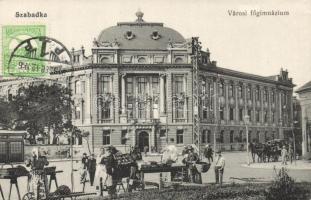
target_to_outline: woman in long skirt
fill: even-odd
[[[105,151],[104,147],[100,148],[100,154],[97,156],[96,161],[97,166],[96,167],[95,178],[94,182],[97,190],[100,190],[100,180],[102,180],[103,184],[107,177],[107,173],[106,168],[102,161],[106,156]],[[100,192],[101,194],[101,191]]]

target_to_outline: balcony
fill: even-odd
[[[182,119],[173,119],[173,123],[186,123],[186,119],[184,118],[180,118]]]
[[[99,123],[103,124],[107,123],[111,123],[114,121],[111,119],[101,119],[100,118]]]

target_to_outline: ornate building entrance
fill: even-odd
[[[142,131],[137,134],[139,134],[138,141],[138,146],[141,152],[145,151],[144,150],[144,148],[146,145],[149,149],[149,133],[146,132],[146,131]]]

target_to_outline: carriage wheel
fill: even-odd
[[[35,197],[33,192],[29,192],[27,193],[23,196],[22,200],[35,200]]]

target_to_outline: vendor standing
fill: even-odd
[[[222,186],[223,178],[224,169],[225,165],[225,160],[221,153],[221,151],[218,151],[217,154],[218,157],[217,157],[215,166],[214,171],[215,169],[215,174],[216,184],[220,183],[220,186]]]
[[[36,199],[44,199],[49,190],[48,187],[47,175],[44,172],[44,166],[47,166],[49,163],[45,155],[42,154],[44,154],[43,149],[39,148],[37,148],[32,150],[32,158],[26,161],[26,165],[27,167],[31,167],[30,175],[30,186],[29,190],[34,193],[35,200]]]
[[[96,159],[96,165],[97,163],[95,174],[95,179],[94,181],[96,185],[96,189],[99,190],[100,188],[100,180],[105,180],[107,176],[106,167],[102,161],[107,155],[104,153],[106,153],[104,147],[101,147],[100,150],[100,152]],[[100,192],[99,193],[100,195]]]
[[[194,153],[194,149],[192,146],[188,146],[186,151],[185,151],[186,153],[183,160],[183,163],[185,163],[188,169],[188,175],[190,180],[189,181],[193,183],[197,183],[201,184],[202,182],[202,180],[201,173],[198,172],[196,168],[196,162],[199,162],[199,156],[195,151]]]
[[[107,158],[102,160],[101,163],[105,164],[106,166],[107,174],[107,178],[105,181],[108,188],[108,193],[111,199],[116,197],[116,186],[118,178],[117,175],[118,175],[116,170],[117,168],[117,162],[115,158],[115,155],[117,152],[116,148],[112,146],[111,146],[107,148],[108,155]]]

